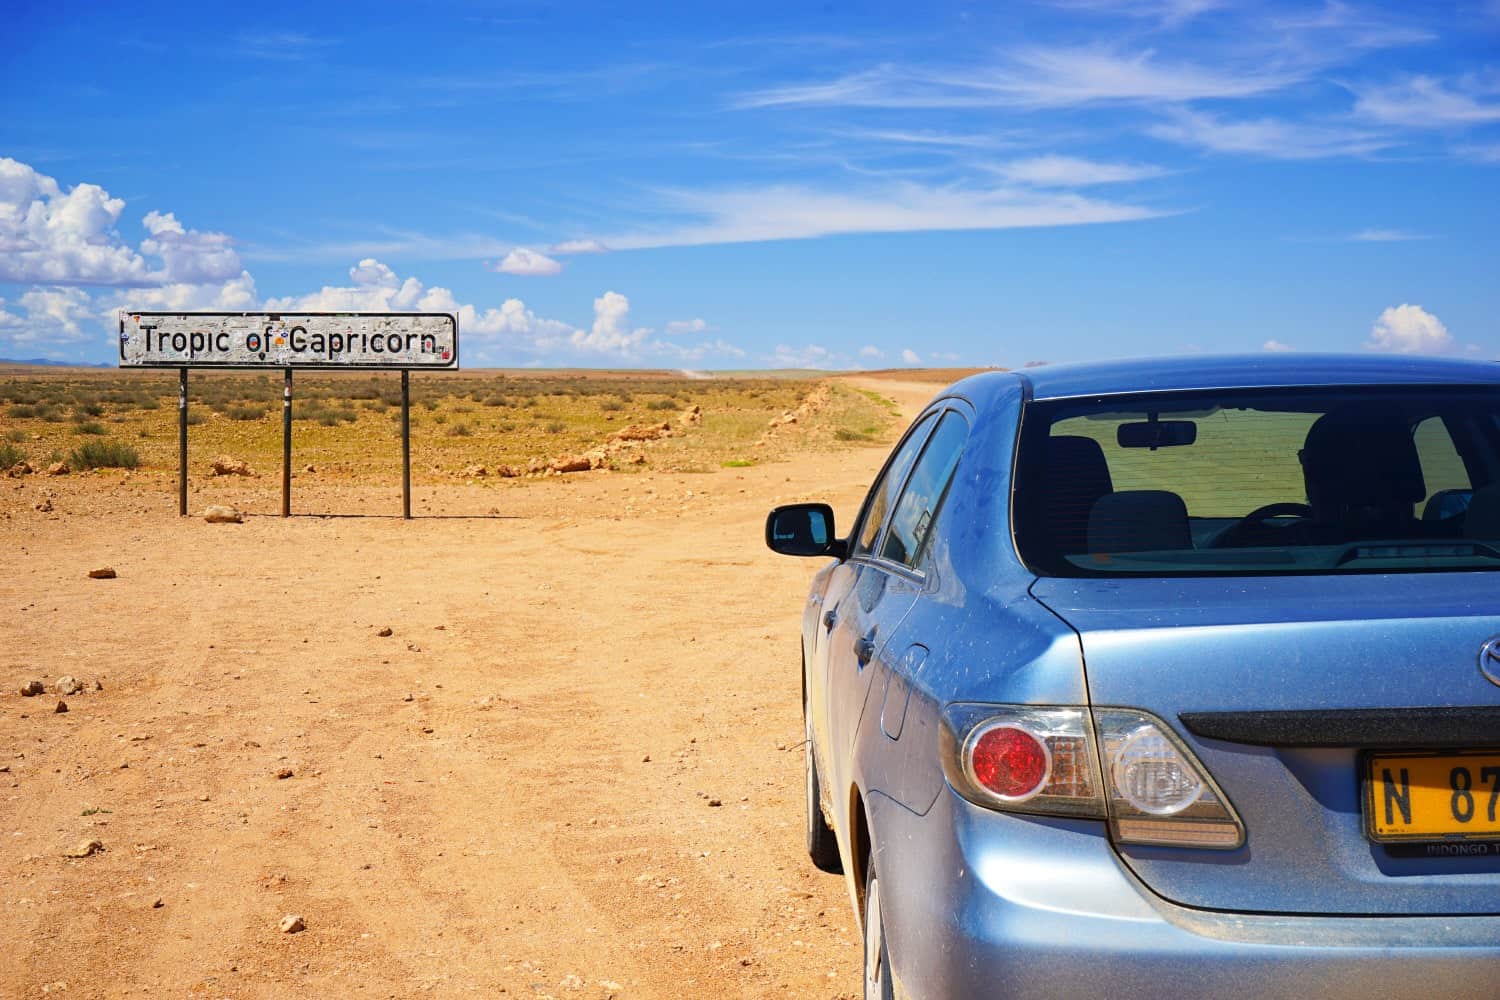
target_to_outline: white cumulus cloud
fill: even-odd
[[[1289,345],[1274,339],[1268,339],[1262,346],[1262,350],[1269,352],[1290,352],[1296,349]]]
[[[1423,309],[1420,305],[1403,304],[1383,310],[1374,324],[1366,346],[1369,350],[1403,354],[1440,354],[1452,352],[1455,347],[1455,341],[1443,323],[1434,315]]]
[[[551,276],[560,273],[563,268],[561,263],[543,254],[524,247],[519,247],[509,252],[500,262],[491,265],[492,270],[502,273],[524,276]]]
[[[860,348],[858,353],[861,358],[872,360],[876,360],[883,359],[885,355],[881,349],[872,345],[865,345]]]
[[[607,352],[629,353],[643,343],[652,331],[648,328],[631,328],[629,324],[629,300],[625,295],[608,290],[604,295],[594,300],[595,317],[591,329],[587,332],[580,330],[574,332],[570,339],[574,346],[591,350]]]
[[[907,348],[901,352],[901,358],[904,364],[909,365],[920,365],[922,362],[920,357],[913,349]]]

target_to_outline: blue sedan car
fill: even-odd
[[[1403,358],[1269,355],[1051,367],[975,375],[932,400],[889,458],[845,536],[825,504],[780,506],[767,518],[767,543],[779,553],[832,559],[816,573],[802,618],[808,850],[818,868],[843,874],[863,932],[867,997],[1176,996],[1500,998],[1500,366]]]

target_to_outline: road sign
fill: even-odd
[[[458,336],[456,316],[444,313],[271,313],[143,312],[121,311],[119,327],[120,367],[205,368],[448,369],[458,368]]]

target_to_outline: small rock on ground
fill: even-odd
[[[24,682],[20,688],[20,695],[28,697],[44,694],[45,690],[45,685],[41,680],[35,679]]]
[[[64,856],[70,858],[84,858],[105,850],[102,842],[96,839],[91,839],[82,842],[74,848],[64,852]]]
[[[377,631],[376,635],[380,637],[389,637],[393,635],[393,630],[389,627],[382,627]]]
[[[88,576],[93,579],[115,579],[117,575],[116,571],[110,567],[104,567],[95,569],[89,571]]]
[[[64,675],[55,682],[54,689],[60,695],[73,695],[81,693],[86,689],[82,681],[70,675]]]
[[[203,518],[209,523],[243,523],[244,515],[233,507],[225,505],[211,505],[203,511]]]
[[[278,925],[281,932],[290,934],[300,932],[306,929],[305,919],[300,915],[290,914],[283,917]]]
[[[69,710],[67,703],[63,700],[59,700],[54,710],[54,714],[60,714],[67,713]]]

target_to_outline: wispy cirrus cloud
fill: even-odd
[[[1005,229],[1136,221],[1158,217],[1169,213],[1139,205],[1091,198],[1067,191],[1045,191],[1016,187],[977,188],[898,182],[855,191],[785,185],[706,191],[665,191],[667,214],[685,220],[672,225],[609,236],[605,241],[616,249],[627,249],[804,239],[844,234]]]
[[[1397,140],[1387,132],[1337,123],[1295,121],[1271,117],[1233,119],[1215,114],[1182,109],[1146,128],[1146,133],[1154,138],[1215,153],[1238,154],[1273,159],[1297,160],[1336,157],[1366,156],[1390,147]]]
[[[1374,242],[1378,243],[1393,242],[1419,241],[1430,239],[1429,235],[1389,228],[1366,228],[1351,235],[1348,239],[1358,242]]]
[[[1376,122],[1416,129],[1462,128],[1500,123],[1500,77],[1483,82],[1471,77],[1446,81],[1432,76],[1413,75],[1389,84],[1351,87],[1356,96],[1355,114]]]
[[[1237,70],[1164,57],[1151,48],[1128,53],[1101,46],[1036,46],[1013,51],[996,66],[932,69],[885,64],[824,82],[763,89],[743,95],[737,103],[742,108],[813,106],[919,109],[1005,107],[1037,110],[1114,103],[1181,103],[1209,99],[1247,98],[1279,91],[1305,79],[1310,70],[1293,66],[1277,68],[1253,64]]]
[[[1056,155],[1046,155],[986,166],[985,169],[1013,183],[1042,187],[1081,187],[1113,183],[1125,183],[1164,176],[1169,170],[1148,164],[1102,162],[1076,157]]]

